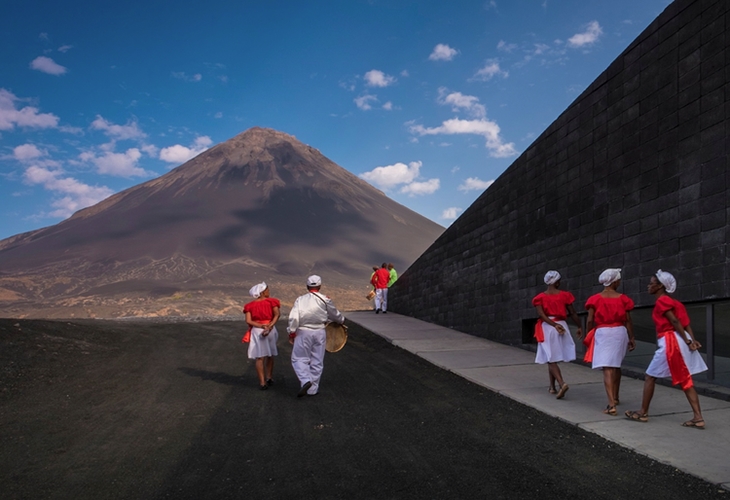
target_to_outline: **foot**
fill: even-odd
[[[375,311],[376,314],[379,314],[380,312],[379,308],[378,310],[377,308]]]
[[[646,423],[644,422],[648,422],[648,414],[639,412],[640,411],[635,411],[627,410],[625,413],[626,418],[627,418],[632,421]]]
[[[705,426],[705,423],[703,419],[697,419],[699,420],[692,419],[681,424],[682,426],[687,427],[695,428],[700,430],[704,430]]]
[[[383,310],[383,314],[387,314],[387,311],[385,310]]]
[[[266,380],[267,387],[268,386],[272,386],[274,383],[273,379],[270,378]]]
[[[308,390],[311,386],[312,385],[311,381],[304,383],[300,389],[300,390],[296,396],[300,398],[306,395]]]
[[[556,399],[562,399],[565,395],[569,388],[568,384],[567,383],[562,385],[556,396]]]
[[[259,389],[262,390],[268,390],[268,385],[264,384],[265,385],[260,385]]]
[[[603,411],[603,413],[608,415],[615,416],[617,415],[617,411],[615,406],[608,405]]]
[[[557,389],[556,391],[555,387],[549,387],[548,390],[549,393],[552,394],[557,394]]]

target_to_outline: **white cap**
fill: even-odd
[[[255,298],[259,298],[262,292],[263,293],[267,288],[267,286],[265,282],[256,285],[251,288],[249,292],[250,295]]]
[[[603,271],[599,277],[599,282],[606,287],[610,286],[612,283],[621,279],[621,268],[610,268]]]
[[[675,277],[671,273],[663,271],[661,269],[656,272],[656,277],[665,288],[668,293],[675,293],[677,285]]]
[[[554,270],[551,270],[546,273],[544,280],[545,284],[550,285],[555,283],[562,278],[559,272]]]
[[[321,286],[322,281],[320,276],[316,275],[312,275],[307,278],[307,286],[310,287],[316,287]]]

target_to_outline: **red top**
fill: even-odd
[[[634,301],[622,293],[619,297],[614,297],[610,298],[604,297],[599,293],[592,296],[587,300],[585,307],[594,310],[594,323],[597,328],[606,325],[612,325],[618,323],[625,324],[627,319],[626,313],[634,309]]]
[[[662,295],[656,302],[655,306],[652,313],[652,318],[656,327],[657,333],[661,333],[669,331],[674,331],[674,328],[669,320],[665,315],[667,311],[671,310],[684,328],[691,323],[690,322],[685,306],[680,302],[667,295]]]
[[[567,305],[573,304],[575,300],[574,296],[569,292],[560,290],[558,294],[547,294],[543,292],[534,297],[532,302],[534,306],[542,306],[543,310],[547,316],[551,316],[566,319],[566,311]]]
[[[280,302],[278,299],[269,297],[258,300],[258,299],[245,304],[243,310],[244,314],[250,311],[252,320],[258,322],[270,322],[274,316],[274,307],[280,307]]]
[[[390,279],[390,274],[388,269],[380,267],[374,274],[371,279],[371,283],[377,288],[387,288],[387,284]]]

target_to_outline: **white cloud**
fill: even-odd
[[[486,140],[486,146],[490,151],[490,155],[494,157],[508,157],[517,154],[513,143],[505,143],[500,135],[500,127],[494,122],[483,118],[474,120],[462,120],[457,118],[445,121],[438,127],[427,128],[420,125],[412,125],[410,128],[411,132],[422,136],[427,135],[438,135],[471,134],[483,136]]]
[[[498,50],[510,53],[519,47],[517,46],[519,45],[512,43],[508,43],[501,39],[498,43],[497,48]]]
[[[568,45],[573,48],[579,48],[591,45],[595,43],[603,32],[602,29],[597,21],[592,21],[587,26],[585,31],[574,35],[568,39]]]
[[[508,72],[501,69],[498,61],[494,59],[489,59],[491,60],[487,60],[484,67],[478,70],[472,78],[474,80],[483,81],[487,81],[491,80],[494,76],[500,76],[506,78],[509,76]]]
[[[130,148],[124,153],[115,153],[111,151],[105,151],[102,155],[98,156],[93,153],[89,152],[82,153],[79,157],[82,161],[87,161],[94,164],[99,174],[109,175],[128,178],[133,177],[149,177],[155,174],[146,171],[137,165],[142,154],[138,148]]]
[[[457,50],[452,48],[446,44],[437,44],[434,48],[432,52],[429,56],[429,60],[435,61],[442,60],[447,61],[451,61],[458,54]]]
[[[165,148],[160,151],[159,158],[164,161],[171,163],[182,164],[205,151],[213,142],[209,136],[201,136],[196,138],[192,145],[189,147],[183,146],[179,144]]]
[[[400,192],[411,196],[431,194],[438,190],[440,186],[440,180],[436,178],[430,179],[424,182],[413,182],[401,188]]]
[[[119,125],[111,123],[99,115],[96,118],[91,124],[92,129],[103,131],[109,137],[116,140],[139,139],[145,138],[146,134],[142,132],[136,122],[130,121],[125,125]]]
[[[80,209],[96,204],[114,193],[111,189],[105,186],[91,186],[83,183],[71,177],[63,177],[62,170],[52,170],[36,166],[27,167],[24,177],[26,183],[33,185],[42,185],[47,190],[61,194],[63,197],[53,201],[52,206],[56,209],[48,215],[55,217],[68,217]]]
[[[454,220],[457,218],[458,214],[462,212],[464,210],[458,207],[450,207],[444,210],[443,210],[442,214],[440,218],[446,220]]]
[[[38,109],[31,106],[27,106],[20,109],[15,108],[17,102],[22,100],[6,89],[0,88],[0,130],[12,130],[16,126],[22,127],[45,128],[54,128],[58,126],[59,118],[53,114],[47,113],[39,113]]]
[[[395,83],[396,81],[395,77],[386,74],[381,71],[377,70],[372,70],[365,73],[364,78],[367,86],[376,87],[386,87],[391,85]]]
[[[61,75],[67,72],[67,68],[60,65],[55,62],[50,58],[45,56],[39,56],[30,63],[30,68],[49,74],[54,75]]]
[[[15,147],[13,150],[13,154],[14,158],[21,162],[26,161],[45,156],[45,153],[32,144],[25,144]]]
[[[60,52],[65,53],[74,47],[71,45],[64,45],[56,49]]]
[[[406,70],[402,70],[404,71],[401,71],[400,75],[403,77],[408,77],[410,76],[408,71]]]
[[[475,177],[470,177],[465,180],[457,189],[461,191],[468,192],[468,191],[477,190],[481,191],[485,190],[493,184],[495,180],[484,181],[479,179]]]
[[[368,110],[372,109],[372,103],[378,102],[377,96],[373,95],[366,94],[353,99],[359,109],[364,110]]]
[[[184,72],[173,72],[171,73],[173,77],[184,81],[197,82],[201,81],[202,79],[202,74],[199,73],[191,75],[188,75]]]
[[[392,102],[389,101],[382,105],[383,109],[384,109],[389,111],[393,109],[393,105]]]
[[[411,162],[407,165],[401,162],[392,165],[377,167],[371,171],[360,174],[361,178],[383,189],[389,189],[401,184],[407,184],[412,182],[418,177],[422,162],[421,161]]]
[[[438,89],[439,94],[438,98],[438,102],[443,105],[450,105],[453,111],[457,112],[461,110],[465,110],[474,116],[481,118],[486,117],[486,108],[479,103],[478,97],[465,95],[459,92],[447,93],[448,91],[444,86]]]

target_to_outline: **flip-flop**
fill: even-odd
[[[626,418],[632,421],[645,423],[648,422],[648,414],[643,414],[637,411],[626,410],[625,414]]]
[[[695,429],[704,430],[705,428],[705,423],[703,419],[699,419],[701,420],[690,420],[682,423],[681,425],[684,427],[697,428]]]
[[[562,399],[565,395],[569,388],[568,384],[567,383],[562,385],[556,396],[556,399]]]
[[[617,416],[617,411],[615,406],[611,406],[609,404],[603,411],[603,413],[609,415],[613,416]]]

